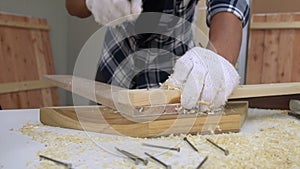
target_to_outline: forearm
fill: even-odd
[[[67,9],[69,14],[73,16],[76,16],[81,18],[85,18],[90,16],[91,14],[91,13],[88,9],[85,3],[85,0],[67,0],[65,1],[66,9]]]
[[[228,60],[230,63],[235,64],[237,60],[239,53],[241,44],[242,36],[242,21],[237,17],[233,14],[228,12],[221,12],[219,13],[218,13],[212,17],[211,22],[209,34],[209,38],[211,43],[208,47],[208,48],[213,50]]]

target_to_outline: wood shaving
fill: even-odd
[[[141,138],[122,137],[93,133],[89,137],[83,132],[68,132],[70,130],[46,126],[39,124],[25,124],[19,131],[44,145],[46,148],[37,152],[37,158],[32,161],[38,161],[38,155],[41,154],[70,163],[76,168],[94,168],[91,166],[98,166],[96,168],[156,168],[161,167],[151,161],[147,166],[141,164],[137,166],[130,160],[108,151],[102,149],[94,143],[109,145],[116,145],[131,152],[134,152],[140,155],[148,149],[136,148],[142,143],[146,141],[150,143],[154,143],[164,145],[181,147],[181,152],[177,153],[173,152],[161,152],[153,150],[151,153],[156,154],[162,160],[169,164],[174,168],[195,168],[206,155],[210,156],[202,168],[205,168],[264,168],[300,168],[300,131],[300,126],[299,122],[289,119],[280,119],[269,116],[260,118],[264,121],[273,124],[262,129],[251,133],[234,133],[215,135],[188,135],[188,137],[195,145],[199,151],[198,153],[190,149],[182,140],[187,135],[171,135],[166,137],[150,138],[145,139]],[[38,164],[30,162],[26,163],[29,167],[40,168],[58,168],[53,163],[41,160]],[[229,150],[229,155],[225,156],[223,152],[206,142],[206,138],[209,138],[219,145]],[[280,116],[287,116],[283,112]],[[84,157],[87,156],[88,160]]]

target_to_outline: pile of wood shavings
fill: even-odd
[[[195,168],[200,162],[202,157],[210,156],[202,168],[300,168],[300,137],[299,133],[300,129],[300,124],[292,120],[282,119],[265,118],[264,120],[272,123],[273,127],[268,127],[259,131],[251,133],[235,133],[216,135],[188,135],[189,140],[194,143],[199,150],[198,154],[191,149],[183,140],[179,145],[184,152],[176,153],[166,153],[159,156],[159,158],[176,168]],[[95,144],[83,132],[79,132],[70,134],[64,132],[58,133],[59,128],[53,128],[37,124],[27,124],[19,130],[24,134],[30,136],[34,140],[40,142],[45,145],[45,149],[37,153],[52,157],[63,160],[73,164],[74,168],[91,168],[86,161],[81,158],[85,153],[92,160],[95,164],[99,164],[97,168],[157,168],[161,166],[151,161],[146,167],[141,164],[137,166],[130,160],[123,158],[119,158],[103,151],[95,148]],[[96,135],[92,138],[98,142],[111,142],[117,145],[123,142],[131,142],[134,144],[139,144],[146,141],[150,141],[154,143],[164,141],[164,142],[179,141],[183,139],[184,135],[178,136],[172,136],[149,139],[142,139],[136,138],[100,136]],[[209,138],[221,146],[229,150],[229,155],[225,157],[224,153],[206,141],[206,138]],[[37,166],[33,166],[36,168],[58,168],[51,162],[43,161]],[[110,159],[108,163],[99,159]],[[89,155],[93,152],[93,156]]]
[[[200,149],[200,153],[209,155],[209,158],[206,164],[207,168],[300,168],[300,161],[299,163],[300,156],[300,146],[299,137],[296,135],[300,128],[299,124],[297,125],[294,123],[285,123],[285,124],[270,128],[251,134],[225,134],[218,136],[205,136],[212,139],[219,145],[227,148],[230,152],[228,156],[222,156],[220,151],[216,148],[212,154],[212,151],[208,152],[207,147],[199,146],[203,148]],[[194,142],[203,144],[204,142],[203,136],[192,136]],[[298,129],[294,128],[287,131],[286,128],[291,126],[297,127]]]

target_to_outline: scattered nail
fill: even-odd
[[[221,147],[209,139],[207,138],[206,140],[218,148],[223,151],[226,156],[229,155],[229,151],[228,150]]]
[[[198,151],[198,149],[186,138],[188,137],[184,137],[184,141],[186,141],[197,153]]]
[[[200,169],[204,163],[205,163],[208,158],[208,156],[206,156],[196,168],[196,169]]]
[[[163,146],[155,145],[144,143],[142,143],[142,145],[150,147],[159,148],[164,149],[171,150],[175,151],[180,152],[180,148],[178,147],[167,147]]]
[[[53,162],[57,164],[65,166],[67,169],[71,169],[72,168],[72,164],[63,162],[58,160],[47,157],[43,155],[39,155],[40,159],[45,159]]]
[[[115,148],[115,149],[127,157],[135,162],[135,165],[138,165],[139,164],[139,160],[136,158],[128,154],[129,153],[116,147]]]
[[[171,169],[172,168],[171,165],[169,165],[165,163],[153,156],[146,152],[145,153],[148,157],[149,155],[149,157],[162,165],[167,169]]]

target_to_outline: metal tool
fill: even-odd
[[[206,156],[196,168],[196,169],[200,169],[204,163],[205,163],[208,158],[208,156]]]
[[[40,159],[41,161],[41,159],[45,159],[53,162],[57,164],[65,166],[67,169],[71,169],[72,168],[72,164],[63,162],[58,160],[47,157],[43,155],[39,155]]]
[[[180,148],[178,147],[167,147],[163,146],[155,145],[144,143],[142,143],[142,145],[150,147],[159,148],[164,149],[171,150],[175,151],[180,152]]]
[[[167,169],[171,169],[172,168],[171,165],[169,165],[165,163],[153,156],[146,152],[145,153],[148,157],[149,155],[149,157],[162,165]]]
[[[200,152],[199,151],[187,138],[188,137],[184,137],[184,139],[183,140],[187,142],[196,152]]]
[[[218,148],[223,151],[226,156],[229,155],[229,151],[228,150],[221,147],[209,139],[207,138],[206,140]]]

